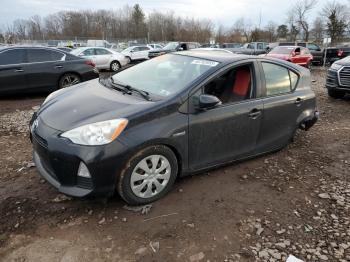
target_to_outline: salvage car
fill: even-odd
[[[335,98],[343,98],[345,95],[350,93],[350,56],[346,57],[333,63],[329,69],[327,74],[326,87],[328,91],[329,96]]]
[[[269,51],[278,46],[301,46],[308,49],[313,57],[312,63],[314,64],[323,65],[324,57],[324,50],[318,45],[314,43],[308,42],[277,42],[275,43],[270,43],[268,47],[268,51]]]
[[[238,54],[255,55],[266,54],[267,52],[268,47],[268,43],[264,42],[250,42],[252,43],[247,43],[245,44],[241,47],[231,48],[227,48],[234,53]]]
[[[145,46],[134,46],[124,49],[121,53],[127,58],[129,63],[132,61],[139,60],[144,60],[148,59],[149,53],[151,49],[152,51],[152,47],[143,45]]]
[[[195,42],[169,42],[164,48],[155,50],[151,50],[148,54],[149,58],[153,58],[158,56],[174,52],[181,51],[185,51],[195,49],[200,47],[200,44]]]
[[[348,56],[350,56],[350,47],[348,46],[340,46],[336,47],[330,47],[326,48],[326,64],[330,64],[331,65],[336,61],[340,60]]]
[[[126,57],[122,54],[116,51],[109,49],[101,47],[79,47],[81,48],[74,49],[71,53],[77,56],[84,57],[90,59],[94,62],[97,69],[105,69],[110,70],[114,72],[116,72],[126,65],[130,62],[127,57]]]
[[[308,130],[316,121],[318,116],[315,95],[310,86],[310,71],[285,61],[265,58],[204,51],[188,51],[164,55],[130,67],[106,79],[94,80],[72,87],[60,90],[48,96],[31,121],[30,134],[34,150],[34,161],[39,172],[45,179],[62,193],[78,197],[93,195],[111,196],[116,190],[128,204],[137,205],[153,202],[169,192],[177,177],[180,177],[281,149],[291,141],[298,128]]]
[[[280,59],[294,63],[303,66],[309,69],[311,65],[313,60],[313,57],[308,49],[303,47],[297,46],[278,46],[274,48],[266,55],[266,56]]]
[[[67,87],[78,83],[97,78],[99,75],[94,63],[90,60],[81,58],[54,48],[13,46],[15,47],[0,48],[0,95],[19,94],[33,92],[50,92],[58,89]]]

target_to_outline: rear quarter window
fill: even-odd
[[[28,62],[32,63],[39,62],[59,61],[60,60],[63,58],[64,54],[59,52],[43,49],[28,49],[27,52]]]

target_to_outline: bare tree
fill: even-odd
[[[289,36],[287,39],[287,40],[295,42],[296,41],[298,36],[300,32],[300,28],[296,25],[298,25],[296,17],[293,10],[291,10],[287,15],[287,23],[289,27]]]
[[[304,41],[308,41],[309,39],[310,31],[308,19],[308,16],[311,10],[316,6],[317,2],[317,0],[298,0],[294,6],[291,11],[295,14],[295,20],[301,28],[303,33],[303,37]]]
[[[270,20],[265,28],[266,31],[268,36],[268,41],[271,42],[275,41],[276,40],[277,30],[277,24],[275,22],[271,21]]]
[[[323,8],[321,14],[325,17],[327,18],[327,22],[326,27],[327,32],[331,38],[332,44],[334,44],[340,41],[344,34],[349,23],[349,11],[346,5],[333,1],[334,2],[327,2],[325,6]]]
[[[321,43],[323,38],[324,32],[324,26],[325,26],[322,18],[320,17],[316,17],[313,23],[313,27],[311,31],[311,33],[313,37],[317,43]]]

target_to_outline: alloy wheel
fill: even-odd
[[[113,62],[111,65],[111,67],[112,71],[116,72],[117,71],[120,69],[120,66],[118,62]]]
[[[75,75],[68,75],[64,76],[64,77],[62,81],[62,88],[65,88],[79,83],[80,81],[79,77]]]
[[[153,197],[161,192],[165,188],[169,181],[171,174],[171,167],[168,159],[161,155],[151,155],[142,159],[135,167],[131,175],[130,184],[132,191],[137,197],[144,198],[149,198]]]

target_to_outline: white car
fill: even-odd
[[[121,53],[125,56],[126,56],[130,63],[133,60],[144,60],[149,59],[148,56],[149,51],[153,49],[152,48],[148,46],[133,46],[123,50]]]
[[[151,47],[153,49],[162,49],[164,46],[160,44],[148,44],[147,46]]]
[[[115,72],[117,71],[122,67],[128,64],[129,60],[122,54],[113,50],[101,47],[82,47],[72,50],[70,53],[74,55],[90,59],[93,61],[98,69],[108,69]]]

